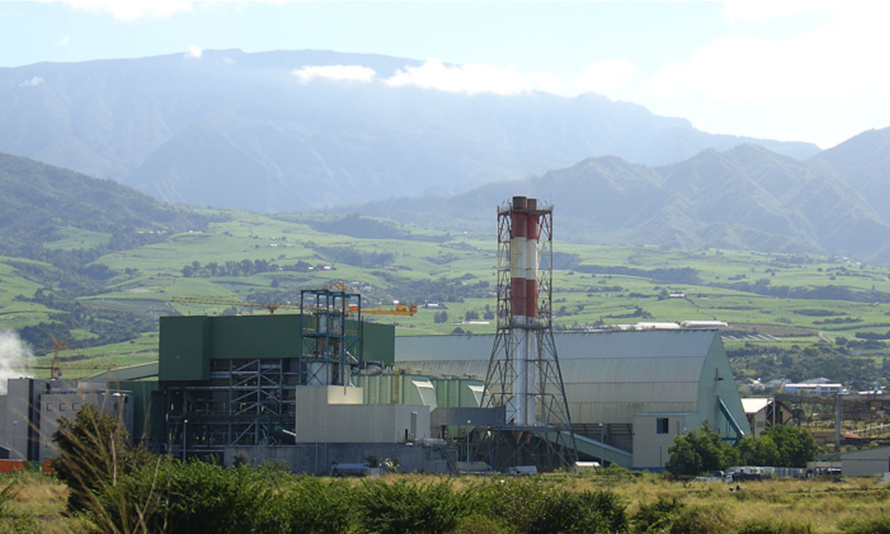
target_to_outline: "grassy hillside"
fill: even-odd
[[[339,216],[294,216],[274,218],[245,212],[204,210],[196,215],[217,221],[203,230],[170,234],[164,241],[103,254],[85,267],[106,274],[91,291],[67,299],[62,287],[47,288],[34,273],[53,268],[44,263],[0,257],[0,316],[3,328],[18,330],[37,352],[46,354],[51,331],[79,348],[62,353],[71,361],[72,373],[87,373],[93,358],[102,358],[94,367],[153,360],[157,316],[170,314],[267,313],[260,303],[299,302],[299,291],[342,281],[363,294],[365,309],[391,306],[394,300],[418,304],[419,312],[413,317],[377,315],[366,319],[396,324],[399,335],[494,332],[496,243],[494,235],[444,234],[386,221],[350,217],[346,226]],[[872,362],[866,380],[878,379],[887,347],[882,339],[890,329],[890,269],[829,257],[732,252],[721,250],[678,251],[646,247],[606,247],[556,242],[554,246],[555,259],[553,306],[557,329],[579,329],[642,321],[719,320],[729,322],[725,343],[730,351],[766,351],[765,359],[811,346],[851,349],[844,356]],[[254,302],[254,307],[170,302],[175,296]],[[738,367],[736,372],[756,376],[764,362]],[[295,313],[285,307],[276,313]],[[49,354],[39,361],[48,365]]]

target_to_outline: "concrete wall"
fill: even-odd
[[[1,444],[10,450],[9,458],[29,460],[29,440],[37,430],[31,423],[31,418],[29,414],[29,407],[32,395],[33,381],[26,379],[9,379],[4,411],[2,415],[4,422],[4,431]]]
[[[8,391],[2,403],[6,407],[0,415],[3,421],[0,443],[10,451],[9,458],[35,461],[49,459],[57,454],[51,437],[57,431],[59,417],[74,418],[77,410],[85,403],[93,404],[101,411],[118,416],[132,436],[133,422],[132,406],[125,392],[109,392],[80,387],[73,381],[56,381],[19,378],[8,380]]]
[[[252,465],[259,465],[265,462],[281,462],[286,464],[292,472],[319,475],[329,475],[334,464],[365,464],[371,455],[382,462],[386,459],[396,459],[402,472],[417,472],[445,473],[449,472],[445,449],[440,446],[428,446],[421,444],[395,444],[361,443],[340,444],[334,443],[321,443],[283,446],[226,447],[223,460],[226,466],[232,465],[235,456],[239,454],[246,456]]]
[[[133,410],[129,395],[119,392],[111,393],[74,389],[63,389],[40,394],[40,428],[39,459],[43,460],[52,458],[58,455],[58,450],[52,440],[52,436],[58,429],[58,422],[61,417],[71,419],[75,418],[77,410],[85,404],[93,404],[100,412],[108,414],[117,419],[132,435],[133,421]]]
[[[341,386],[302,386],[296,388],[296,401],[297,409],[295,429],[297,443],[401,443],[407,441],[426,439],[430,437],[430,408],[422,405],[387,404],[361,405],[362,388],[345,388]]]
[[[644,469],[662,469],[669,459],[668,448],[672,445],[675,438],[686,431],[686,420],[689,414],[657,414],[639,414],[634,418],[633,451],[633,467]],[[660,424],[663,420],[667,421],[666,428]]]
[[[870,476],[890,472],[890,447],[881,447],[879,448],[869,449],[847,453],[841,455],[841,468],[844,476]]]

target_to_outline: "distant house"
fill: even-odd
[[[792,418],[792,412],[784,403],[778,402],[770,398],[742,398],[741,403],[753,435],[756,437],[760,436],[766,429],[771,427],[775,424],[787,424]]]
[[[792,393],[818,395],[834,395],[843,393],[844,389],[842,384],[838,383],[786,383],[783,390],[787,393]]]

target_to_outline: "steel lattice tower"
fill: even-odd
[[[536,199],[518,196],[498,210],[497,295],[497,328],[485,384],[487,407],[504,407],[504,424],[491,429],[491,436],[480,453],[488,458],[492,467],[501,471],[515,465],[534,465],[543,470],[569,466],[576,460],[574,438],[552,327],[552,206],[538,208]]]

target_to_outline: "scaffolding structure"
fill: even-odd
[[[362,366],[361,339],[361,294],[349,292],[344,289],[325,289],[302,290],[300,304],[302,316],[310,318],[308,322],[304,322],[302,334],[301,368],[304,378],[303,385],[353,385],[352,378]]]
[[[281,445],[294,443],[294,429],[296,414],[296,386],[353,386],[363,365],[362,350],[361,296],[341,287],[301,291],[299,332],[294,332],[295,357],[271,358],[256,354],[244,354],[244,358],[211,358],[209,380],[176,382],[168,383],[161,394],[165,403],[168,451],[183,458],[215,456],[222,457],[227,446]]]
[[[285,358],[267,359],[225,359],[213,360],[209,382],[185,383],[168,386],[166,390],[168,437],[171,444],[177,443],[181,457],[215,455],[222,457],[225,447],[239,445],[271,445],[293,443],[292,432],[296,412],[294,388],[301,383],[297,360]]]
[[[539,208],[535,199],[515,196],[511,203],[498,209],[497,296],[497,329],[485,383],[487,408],[504,408],[504,423],[490,429],[478,449],[478,456],[500,472],[516,466],[533,465],[544,471],[572,465],[576,458],[574,438],[552,327],[552,207]]]

